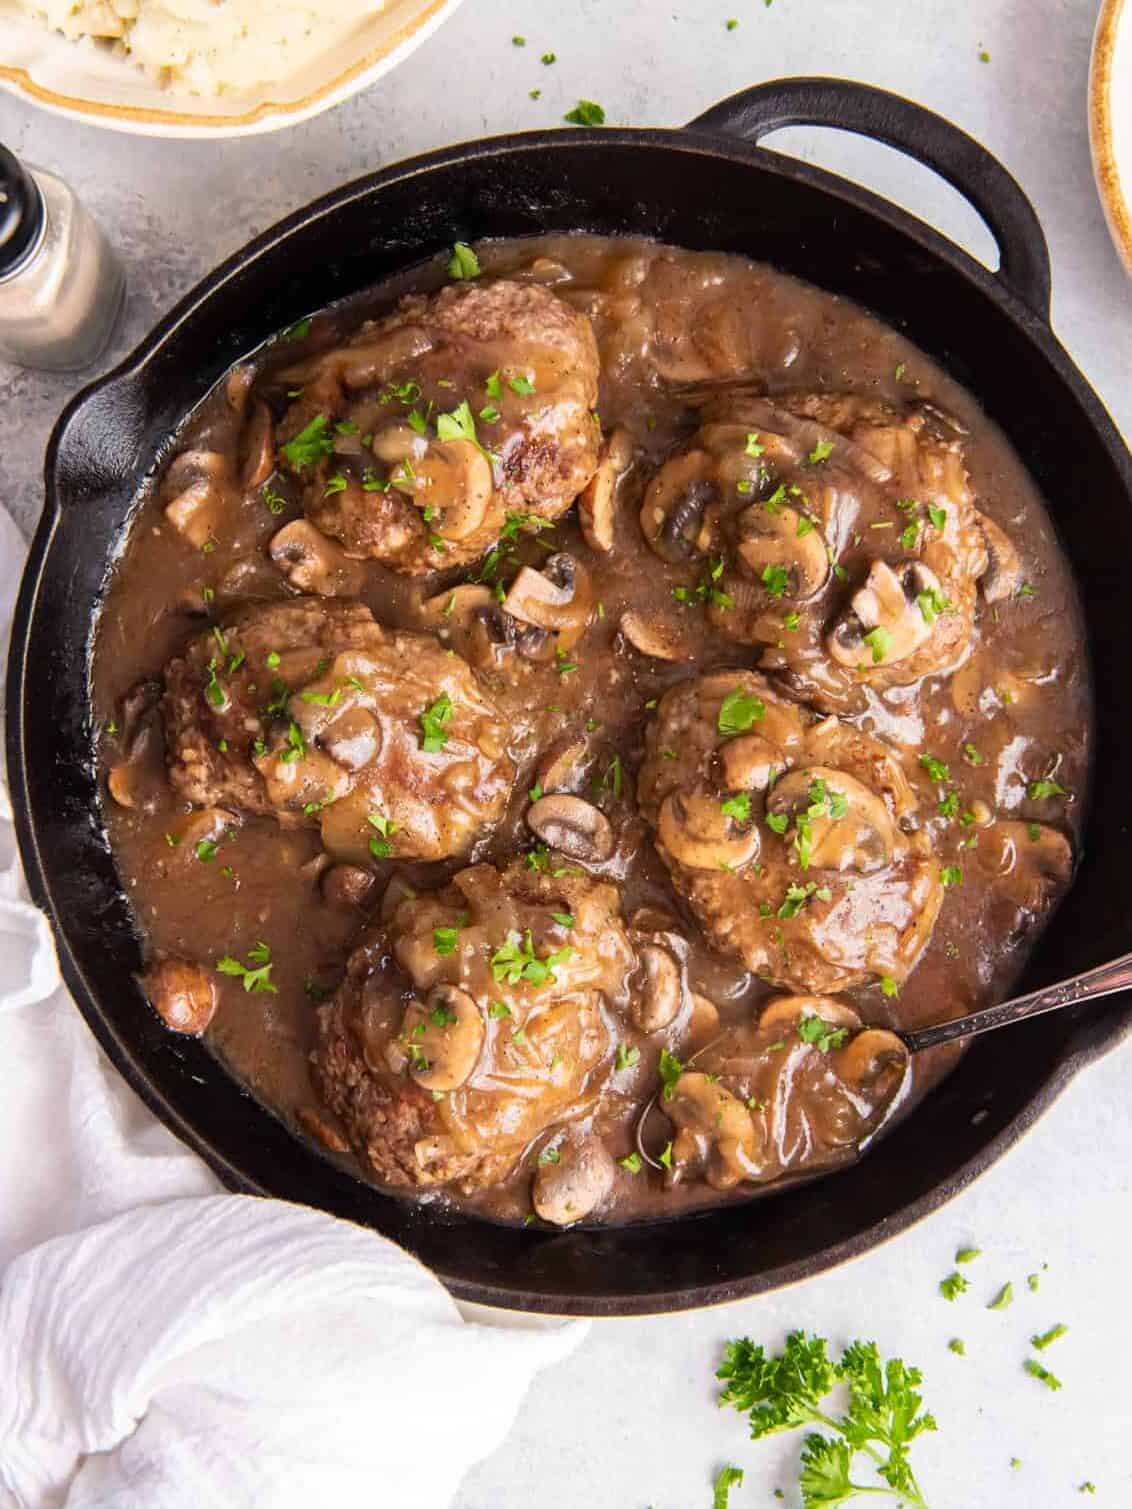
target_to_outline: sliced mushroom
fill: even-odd
[[[776,590],[775,595],[803,601],[815,595],[827,582],[831,568],[824,537],[808,518],[789,506],[758,503],[744,510],[737,520],[738,536],[737,553],[750,573],[759,581],[767,581],[771,572],[787,572],[784,590]]]
[[[614,1185],[615,1170],[612,1156],[598,1137],[570,1138],[553,1150],[557,1155],[540,1162],[533,1179],[532,1202],[536,1213],[544,1221],[562,1227],[568,1226],[591,1215],[608,1197]]]
[[[853,1034],[844,1046],[835,1051],[834,1070],[838,1077],[851,1088],[868,1095],[882,1105],[896,1094],[910,1068],[910,1055],[906,1044],[894,1033],[885,1029],[868,1028]]]
[[[456,586],[424,600],[420,606],[420,616],[425,623],[442,633],[447,629],[454,629],[465,632],[470,629],[475,618],[479,615],[496,611],[497,607],[491,588],[486,585],[469,583]]]
[[[792,1029],[805,1017],[815,1016],[835,1028],[845,1028],[852,1032],[861,1028],[861,1018],[855,1010],[833,997],[803,995],[789,995],[773,998],[759,1014],[758,1025],[761,1030],[768,1031],[784,1028]]]
[[[570,857],[591,863],[603,862],[613,854],[614,837],[611,825],[603,813],[589,802],[573,795],[557,794],[542,797],[529,808],[526,820],[532,831],[550,847]]]
[[[882,799],[854,777],[830,767],[816,765],[791,772],[778,781],[766,805],[770,814],[791,816],[796,824],[803,815],[808,843],[810,867],[870,874],[892,863],[897,841],[895,823]]]
[[[299,591],[329,597],[339,596],[354,597],[360,592],[364,577],[361,563],[350,559],[337,544],[324,535],[305,519],[299,519],[288,524],[273,536],[269,548],[270,557],[292,586]]]
[[[596,472],[578,498],[578,516],[583,535],[588,545],[596,551],[607,553],[613,550],[616,493],[619,480],[629,469],[633,457],[632,436],[624,427],[618,427],[610,435]]]
[[[413,1001],[406,1010],[400,1035],[409,1049],[409,1074],[422,1088],[438,1093],[446,1093],[460,1088],[471,1076],[479,1059],[485,1037],[485,1026],[482,1012],[472,996],[455,985],[439,983],[430,990],[425,1006]]]
[[[593,593],[588,572],[572,555],[560,552],[550,556],[540,571],[524,565],[512,582],[502,605],[505,613],[519,621],[556,634],[558,647],[566,651],[576,644],[588,626],[593,609]]]
[[[254,404],[241,439],[240,481],[245,491],[250,491],[262,485],[271,475],[275,466],[274,443],[274,425],[271,413],[266,404],[257,400]]]
[[[154,964],[142,979],[143,987],[154,1009],[171,1030],[188,1035],[201,1036],[209,1024],[217,1007],[217,995],[214,977],[199,964],[178,957],[167,957]]]
[[[321,887],[323,897],[330,906],[346,910],[367,908],[372,900],[376,885],[375,877],[371,872],[360,867],[346,864],[334,865],[323,874]]]
[[[677,1080],[671,1097],[661,1107],[679,1129],[672,1148],[673,1165],[680,1173],[702,1167],[708,1182],[718,1190],[732,1189],[744,1179],[758,1177],[756,1154],[758,1140],[751,1113],[738,1098],[720,1084],[715,1076],[688,1069]]]
[[[164,509],[166,519],[188,542],[200,549],[216,532],[231,480],[227,459],[219,452],[194,450],[182,453],[173,462],[166,473],[162,490],[167,500]]]
[[[754,861],[760,852],[759,828],[753,823],[744,828],[722,812],[719,794],[706,791],[696,791],[691,793],[673,792],[666,797],[659,811],[657,829],[659,841],[677,863],[696,869],[713,870],[737,870]]]
[[[705,553],[710,546],[704,530],[705,516],[709,507],[718,497],[713,458],[706,451],[694,450],[674,457],[667,462],[650,484],[645,496],[640,517],[642,531],[647,542],[657,555],[671,563],[678,563],[697,553]]]
[[[983,831],[974,852],[979,866],[994,877],[996,892],[1010,897],[1017,905],[1030,911],[1038,911],[1048,904],[1051,897],[1065,887],[1073,872],[1073,852],[1069,840],[1057,830],[1046,825],[1016,821],[1002,821]]]
[[[589,746],[584,739],[572,739],[559,742],[552,746],[539,763],[536,773],[537,786],[546,794],[574,791],[584,780],[589,763]]]
[[[985,514],[977,513],[975,517],[986,544],[988,566],[980,581],[981,590],[986,601],[993,604],[1011,598],[1017,590],[1021,580],[1021,563],[1015,547],[1004,531]]]
[[[919,562],[909,563],[899,575],[884,561],[874,559],[865,583],[852,597],[849,610],[840,618],[826,639],[830,654],[839,664],[853,669],[869,671],[878,666],[895,664],[913,654],[932,634],[932,623],[916,599],[923,594],[932,594],[935,601],[943,599],[940,581],[934,572]]]
[[[685,1001],[684,973],[681,961],[667,948],[658,943],[651,942],[637,947],[637,954],[641,969],[640,988],[634,990],[631,1002],[631,1010],[634,1021],[643,1033],[651,1033],[663,1030],[671,1025],[679,1015]]]
[[[786,767],[788,760],[781,749],[759,734],[748,734],[729,739],[719,748],[718,757],[725,788],[730,791],[765,791]]]
[[[413,498],[418,507],[430,509],[429,529],[446,540],[462,540],[482,526],[493,495],[493,476],[490,462],[474,443],[463,440],[430,443],[424,457],[414,464]]]
[[[626,640],[639,652],[651,658],[671,662],[679,662],[691,660],[694,650],[684,641],[678,626],[661,618],[645,616],[633,611],[626,611],[620,619],[620,629]]]

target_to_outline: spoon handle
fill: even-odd
[[[1059,983],[953,1020],[899,1034],[912,1053],[958,1039],[973,1036],[1071,1005],[1096,1000],[1132,987],[1132,954],[1125,955]]]

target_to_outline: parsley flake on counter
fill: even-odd
[[[589,127],[600,127],[604,125],[606,117],[604,108],[598,103],[587,99],[579,99],[575,107],[563,116],[566,122],[580,126]]]
[[[266,943],[259,941],[247,952],[252,965],[244,965],[236,958],[226,955],[216,963],[217,972],[242,979],[245,993],[278,993],[276,985],[270,979],[272,967],[270,949]]]
[[[922,1409],[921,1372],[897,1358],[882,1360],[875,1342],[853,1341],[835,1364],[828,1355],[826,1340],[797,1331],[788,1335],[782,1354],[772,1357],[748,1339],[730,1342],[717,1376],[724,1384],[718,1400],[747,1416],[753,1440],[800,1427],[813,1427],[805,1437],[800,1457],[799,1483],[804,1509],[832,1509],[857,1495],[882,1493],[901,1500],[908,1509],[928,1509],[909,1460],[909,1446],[920,1434],[937,1429],[934,1417]],[[872,1486],[854,1481],[851,1475],[861,1454],[875,1466],[885,1486]],[[825,1399],[840,1383],[848,1387],[848,1406],[843,1416],[835,1417],[824,1407]]]
[[[333,452],[333,440],[327,432],[329,423],[327,415],[317,415],[292,439],[280,447],[280,452],[293,467],[300,469]]]
[[[419,718],[423,751],[430,753],[437,753],[443,750],[449,738],[447,727],[452,715],[452,702],[447,692],[441,695],[423,711]]]
[[[1037,1379],[1053,1392],[1060,1391],[1063,1385],[1060,1380],[1040,1363],[1031,1358],[1026,1358],[1023,1365],[1026,1372]]]
[[[761,720],[765,715],[765,706],[757,696],[745,692],[738,686],[723,699],[717,718],[717,729],[720,734],[730,737],[746,732],[754,722]]]
[[[557,61],[557,57],[554,52],[548,51],[541,55],[540,62],[544,65],[548,66],[553,64]]]
[[[943,1279],[939,1285],[939,1292],[948,1302],[953,1302],[961,1294],[966,1292],[970,1288],[969,1280],[956,1271]]]
[[[982,1255],[982,1249],[977,1247],[970,1246],[958,1249],[955,1255],[955,1262],[958,1264],[967,1264],[974,1261]]]
[[[966,1356],[965,1342],[960,1338],[954,1338],[949,1341],[948,1346],[950,1351],[957,1355],[962,1356]]]
[[[447,270],[450,277],[460,281],[473,279],[480,276],[482,270],[476,252],[466,243],[457,241],[454,245],[452,253],[448,263]]]
[[[525,36],[521,35],[514,35],[511,39],[512,45],[516,47],[525,47],[527,44],[527,40]]]
[[[744,1475],[743,1470],[730,1465],[724,1465],[714,1479],[713,1490],[713,1509],[729,1509],[731,1487],[742,1485]],[[727,23],[729,29],[734,29],[739,23],[732,21]]]
[[[991,1301],[985,1306],[989,1310],[998,1311],[1008,1308],[1013,1302],[1014,1296],[1012,1283],[1006,1282]]]
[[[1068,1332],[1068,1327],[1064,1324],[1058,1323],[1043,1333],[1037,1334],[1031,1337],[1031,1346],[1042,1352]]]

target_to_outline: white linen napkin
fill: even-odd
[[[369,1231],[300,1206],[221,1193],[212,1173],[153,1117],[109,1065],[61,984],[47,921],[28,901],[15,844],[0,740],[0,1393],[0,1507],[12,1509],[200,1509],[201,1505],[298,1509],[334,1502],[398,1509],[442,1509],[466,1471],[500,1444],[536,1371],[570,1353],[586,1334],[584,1322],[517,1327],[467,1321],[438,1281],[400,1248]],[[9,620],[26,548],[10,517],[0,507],[0,664],[6,664]]]

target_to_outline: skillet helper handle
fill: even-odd
[[[1047,325],[1050,318],[1051,274],[1048,244],[1033,207],[1017,181],[985,147],[947,119],[897,94],[844,79],[812,77],[771,81],[737,93],[695,118],[688,128],[740,137],[758,144],[768,133],[789,126],[808,125],[846,130],[891,146],[930,168],[962,194],[981,216],[1000,248],[999,279]]]

